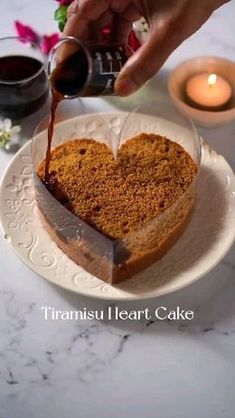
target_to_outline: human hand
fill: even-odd
[[[205,0],[203,3],[196,0],[93,0],[75,0],[71,5],[68,12],[68,20],[65,27],[64,34],[67,36],[73,36],[77,37],[81,40],[92,40],[100,36],[101,29],[107,26],[112,26],[112,37],[121,44],[126,44],[133,22],[144,16],[149,24],[150,30],[148,38],[144,45],[137,51],[133,55],[127,62],[118,77],[115,84],[115,90],[118,95],[126,96],[136,91],[148,81],[161,67],[172,52],[186,39],[199,29],[216,9],[231,0]]]

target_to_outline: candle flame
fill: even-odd
[[[217,81],[217,75],[215,74],[210,74],[208,78],[208,84],[210,87],[215,85]]]

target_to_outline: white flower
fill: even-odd
[[[136,32],[140,33],[147,32],[149,31],[149,27],[147,21],[143,17],[141,18],[137,21],[133,23],[133,28]]]
[[[19,134],[22,128],[18,125],[12,126],[12,121],[8,118],[4,119],[0,119],[0,147],[4,148],[8,150],[10,149],[12,143],[17,143],[19,139]]]
[[[141,43],[143,43],[147,40],[149,31],[149,27],[147,21],[142,17],[137,21],[133,23],[133,29],[137,37]]]

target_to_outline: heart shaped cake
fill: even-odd
[[[165,255],[184,230],[189,220],[195,198],[195,183],[197,168],[189,154],[178,144],[162,136],[142,133],[122,144],[116,162],[108,145],[89,139],[81,139],[68,141],[56,147],[52,152],[50,167],[50,181],[44,186],[45,160],[38,165],[37,200],[46,228],[59,247],[75,262],[94,275],[112,284],[131,277]]]

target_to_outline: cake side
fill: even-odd
[[[190,221],[195,199],[191,198],[191,202],[182,212],[179,217],[179,221],[171,224],[171,227],[162,239],[157,241],[155,247],[151,244],[151,248],[144,250],[144,249],[131,253],[130,257],[123,262],[118,264],[114,263],[112,258],[98,254],[90,249],[89,245],[86,241],[79,239],[62,239],[60,234],[51,224],[43,212],[40,208],[41,217],[44,227],[57,245],[68,257],[91,274],[112,285],[119,283],[134,276],[136,274],[144,270],[167,254],[168,252],[181,236],[187,227]],[[154,237],[156,241],[156,235]]]

